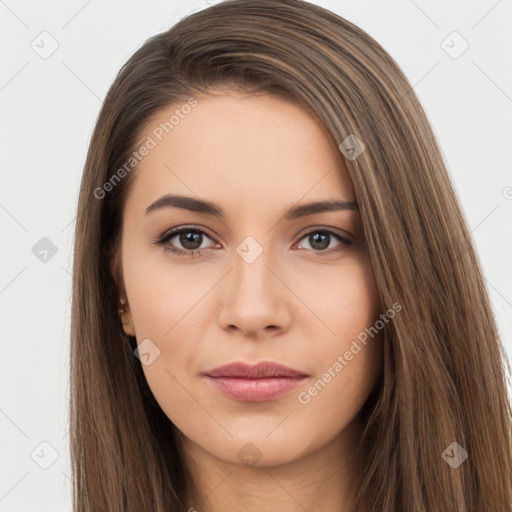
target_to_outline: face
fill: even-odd
[[[142,356],[144,374],[158,404],[183,435],[183,442],[203,453],[229,463],[246,464],[253,459],[260,466],[282,464],[311,454],[346,436],[372,387],[381,364],[381,346],[379,336],[360,341],[379,316],[379,304],[358,210],[342,207],[356,201],[353,186],[339,149],[319,122],[296,104],[268,94],[252,95],[226,91],[199,98],[192,108],[174,104],[159,113],[141,137],[151,148],[133,173],[134,182],[124,208],[121,253],[122,281],[128,304],[126,332],[136,337]],[[296,371],[296,377],[274,371],[242,377],[205,375],[228,363],[240,362],[252,365],[264,361],[281,364]],[[338,208],[297,209],[308,203],[339,200]],[[161,128],[178,109],[171,132]],[[159,201],[165,194],[190,198],[186,200]]]

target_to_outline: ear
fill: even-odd
[[[129,336],[135,336],[135,330],[134,326],[131,312],[129,310],[128,305],[126,305],[126,312],[121,314],[120,316],[120,320],[122,324],[122,327],[125,333]]]
[[[118,311],[122,310],[125,312],[120,313],[120,320],[122,324],[122,327],[125,333],[130,336],[135,336],[135,331],[132,316],[127,298],[122,271],[122,264],[120,250],[112,249],[109,261],[110,271],[115,284],[118,300],[117,298],[116,310]]]

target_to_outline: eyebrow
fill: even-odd
[[[145,215],[163,208],[172,207],[179,208],[224,219],[225,215],[221,207],[217,204],[213,202],[201,199],[179,195],[165,194],[146,208]],[[285,220],[293,220],[310,215],[324,212],[350,210],[359,213],[359,208],[357,202],[338,199],[331,199],[293,206],[283,215]]]

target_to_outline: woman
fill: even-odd
[[[511,413],[506,388],[505,357],[470,235],[429,123],[409,83],[393,59],[366,32],[327,10],[300,0],[229,0],[184,18],[168,31],[149,39],[124,65],[108,93],[93,134],[82,179],[77,216],[73,282],[70,432],[75,511],[279,510],[382,511],[512,511]]]

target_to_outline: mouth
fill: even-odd
[[[221,393],[236,400],[250,402],[262,402],[277,398],[291,391],[307,379],[308,375],[302,372],[277,363],[266,361],[253,365],[242,362],[234,362],[204,373],[210,383]]]

